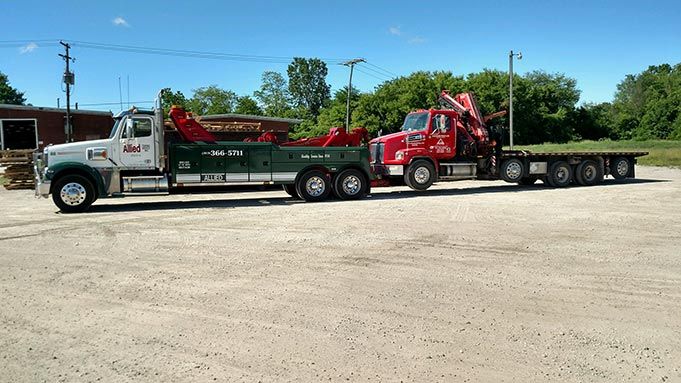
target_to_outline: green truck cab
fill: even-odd
[[[158,101],[155,109],[150,111],[132,110],[118,113],[110,138],[48,146],[40,153],[35,153],[36,196],[51,197],[62,212],[83,212],[98,199],[115,196],[157,193],[180,193],[184,191],[233,185],[281,185],[292,197],[312,201],[322,201],[333,195],[340,199],[356,199],[364,197],[370,190],[371,174],[369,152],[366,147],[336,147],[280,146],[270,142],[170,142],[164,133],[163,112]]]

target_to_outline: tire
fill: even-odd
[[[318,170],[310,170],[301,176],[296,183],[296,191],[299,196],[306,201],[311,202],[317,202],[326,200],[331,192],[331,183],[326,173]]]
[[[595,185],[603,181],[603,172],[601,168],[596,161],[590,160],[585,160],[580,163],[576,168],[574,177],[576,182],[580,185],[585,186],[590,186]]]
[[[408,166],[407,170],[404,176],[405,183],[412,189],[422,191],[428,189],[435,181],[437,175],[436,174],[434,166],[429,161],[423,160],[417,160]]]
[[[527,186],[535,184],[538,179],[536,176],[532,176],[528,177],[524,177],[520,179],[517,183],[520,185],[525,185]]]
[[[515,159],[508,159],[502,163],[502,165],[499,171],[501,179],[507,182],[512,183],[519,183],[523,177],[525,169],[523,164],[521,160]]]
[[[610,174],[616,179],[624,179],[629,175],[632,165],[630,160],[624,157],[617,157],[611,162],[610,167]]]
[[[571,166],[565,161],[557,161],[552,164],[549,172],[547,175],[547,180],[550,185],[554,187],[568,187],[573,177],[573,171]]]
[[[363,198],[366,194],[368,183],[363,173],[355,169],[348,169],[341,172],[334,178],[333,187],[333,192],[336,197],[342,200],[354,200]]]
[[[284,185],[283,186],[283,190],[293,198],[293,199],[300,200],[301,198],[298,194],[296,188],[297,187],[293,184],[286,184]]]
[[[77,175],[67,175],[58,179],[55,183],[52,190],[52,199],[56,206],[64,213],[77,213],[86,211],[94,201],[96,199],[94,186],[87,178]]]

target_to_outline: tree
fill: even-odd
[[[238,98],[236,106],[234,112],[239,114],[256,115],[262,115],[262,111],[255,100],[248,96],[243,96]]]
[[[265,71],[262,76],[262,83],[260,89],[254,92],[254,96],[259,102],[263,110],[265,115],[275,117],[283,117],[290,109],[290,104],[289,102],[290,96],[288,92],[288,85],[285,78],[280,73],[271,71]]]
[[[340,127],[344,126],[347,106],[347,86],[335,92],[334,97],[326,106],[321,109],[315,124],[302,124],[295,132],[295,137],[307,137],[316,136],[328,133],[329,129],[333,127]],[[352,111],[357,107],[359,100],[362,96],[357,88],[353,88],[350,102]],[[355,126],[351,122],[351,127]]]
[[[302,108],[306,109],[312,116],[316,118],[320,110],[330,98],[330,87],[326,82],[326,78],[328,71],[326,64],[321,60],[314,58],[307,59],[296,57],[288,67],[287,71],[289,79],[289,92],[295,105]]]
[[[187,99],[181,91],[177,91],[173,92],[171,88],[165,88],[161,90],[161,94],[162,106],[166,116],[172,106],[175,105],[183,107],[186,107],[187,103]]]
[[[641,73],[634,75],[627,75],[623,81],[618,85],[613,104],[613,111],[614,131],[619,138],[656,139],[681,138],[681,64],[674,65],[663,64],[655,66],[651,66]]]
[[[6,104],[23,105],[26,100],[23,92],[19,92],[16,88],[13,88],[9,83],[8,77],[4,73],[0,72],[0,104]]]
[[[190,111],[197,115],[222,114],[227,113],[231,113],[235,108],[239,97],[234,92],[219,88],[215,85],[211,85],[207,87],[202,87],[194,90],[194,96],[187,102],[187,106]]]

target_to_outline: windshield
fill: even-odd
[[[402,127],[402,131],[420,131],[425,130],[427,126],[428,116],[428,112],[423,112],[421,113],[414,113],[407,115],[407,116]]]
[[[115,118],[115,122],[110,134],[109,138],[114,138],[118,129],[119,126],[122,119],[120,118],[116,119]]]

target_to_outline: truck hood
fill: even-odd
[[[111,139],[100,139],[98,140],[92,140],[61,144],[51,145],[45,148],[48,154],[48,167],[60,162],[75,161],[75,162],[88,163],[87,156],[87,148],[105,148],[110,154],[111,150]]]
[[[382,136],[376,138],[370,141],[370,144],[391,142],[396,141],[400,141],[410,134],[411,133],[416,133],[414,132],[405,132],[399,131],[401,132],[397,132]]]

